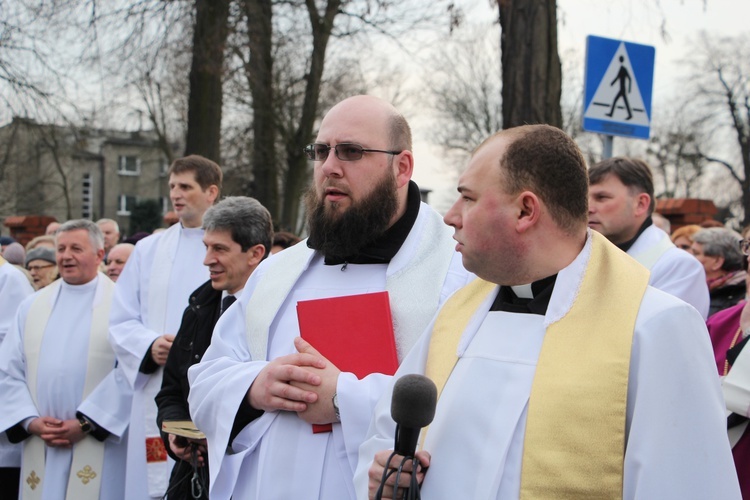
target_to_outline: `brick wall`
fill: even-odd
[[[10,230],[10,234],[13,238],[24,246],[32,239],[37,236],[44,235],[48,224],[57,220],[53,217],[49,216],[38,216],[28,215],[26,216],[11,216],[6,218],[3,223]]]
[[[670,198],[666,199],[658,199],[656,205],[655,211],[661,214],[670,221],[672,231],[686,225],[694,224],[698,225],[702,222],[708,219],[712,219],[718,211],[712,200],[688,198]]]

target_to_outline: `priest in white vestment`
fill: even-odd
[[[572,139],[557,129],[543,124],[508,129],[491,137],[477,149],[459,183],[459,198],[444,218],[453,229],[465,267],[480,277],[448,300],[423,336],[401,365],[393,380],[407,374],[426,374],[439,390],[434,420],[422,430],[415,455],[422,498],[492,500],[552,498],[669,499],[741,498],[728,441],[722,400],[708,336],[700,314],[688,304],[648,285],[648,271],[597,233],[587,229],[585,160]],[[366,441],[361,447],[355,481],[358,498],[399,498],[412,479],[413,461],[406,461],[394,492],[401,455],[391,456],[396,425],[390,416],[392,386],[378,402]],[[406,407],[398,413],[424,410]]]
[[[24,274],[0,256],[0,346],[11,326],[13,319],[22,300],[35,291]],[[21,446],[17,444],[10,444],[3,432],[0,436],[0,484],[7,484],[14,483],[16,493],[20,470]],[[15,491],[8,486],[10,495]]]
[[[115,364],[115,357],[107,337],[108,317],[115,284],[98,270],[103,257],[103,235],[92,221],[76,220],[64,223],[56,233],[56,260],[62,278],[22,301],[12,326],[0,348],[0,391],[3,395],[3,411],[0,417],[0,427],[12,442],[23,442],[21,485],[22,499],[124,499],[125,449],[121,432],[111,432],[103,423],[91,420],[81,410],[87,399],[112,370]],[[117,405],[117,395],[111,395],[111,404]]]
[[[360,380],[352,373],[342,372],[301,340],[296,308],[298,301],[388,291],[398,360],[403,359],[445,298],[469,280],[440,217],[420,200],[419,188],[411,180],[413,165],[409,127],[404,118],[387,102],[368,96],[356,96],[334,106],[324,117],[315,143],[307,147],[307,154],[314,162],[314,182],[307,197],[310,238],[269,258],[252,274],[239,300],[218,321],[211,344],[200,363],[191,367],[189,402],[192,419],[208,437],[212,499],[342,499],[355,497],[352,480],[359,447],[370,419],[372,408],[390,377],[376,372]],[[311,423],[333,425],[328,432],[313,433]]]
[[[217,164],[203,157],[194,155],[175,160],[169,171],[170,200],[181,221],[165,231],[148,237],[138,242],[117,281],[110,319],[110,340],[118,357],[119,369],[133,393],[131,410],[120,417],[130,424],[128,439],[127,499],[134,500],[162,497],[166,491],[172,465],[156,424],[157,407],[153,399],[161,387],[163,368],[189,298],[190,293],[209,278],[208,271],[202,264],[205,253],[202,224],[203,213],[218,199],[222,178],[221,169]]]
[[[653,225],[651,216],[655,206],[653,179],[649,166],[641,160],[630,158],[609,158],[598,163],[589,169],[589,227],[598,231],[651,271],[649,285],[679,298],[696,308],[705,320],[708,316],[710,301],[705,272],[702,265],[690,253],[682,251],[674,245],[668,235]]]

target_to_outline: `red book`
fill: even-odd
[[[393,375],[398,367],[398,362],[388,292],[381,292],[311,300],[297,302],[297,312],[301,336],[342,371],[354,373],[359,380],[372,373],[379,373]],[[313,432],[326,432],[331,430],[331,424],[313,426]]]

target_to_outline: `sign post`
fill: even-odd
[[[605,134],[605,158],[611,157],[613,136],[648,139],[650,135],[655,47],[594,36],[587,36],[586,70],[584,94],[583,130]]]

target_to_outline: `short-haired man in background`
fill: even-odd
[[[120,240],[120,232],[118,223],[115,220],[107,218],[101,218],[96,223],[102,232],[104,239],[105,260],[111,250]]]
[[[127,243],[120,243],[113,246],[105,258],[107,276],[113,281],[117,281],[129,258],[135,247],[133,244]]]
[[[649,284],[681,299],[695,307],[706,320],[709,308],[709,293],[702,265],[692,256],[676,247],[671,241],[668,235],[654,226],[651,218],[655,205],[654,188],[651,170],[645,162],[637,159],[616,157],[604,160],[591,167],[589,171],[589,226],[602,234],[614,244],[637,260],[651,271]]]
[[[222,179],[221,169],[216,163],[197,154],[174,160],[169,171],[170,198],[180,222],[163,232],[150,236],[138,242],[117,282],[110,320],[110,338],[127,381],[134,390],[132,408],[129,416],[127,486],[126,497],[130,499],[161,498],[166,491],[171,467],[156,421],[157,410],[154,398],[161,387],[163,368],[191,292],[209,278],[208,270],[202,264],[205,254],[202,224],[203,213],[219,198]]]

